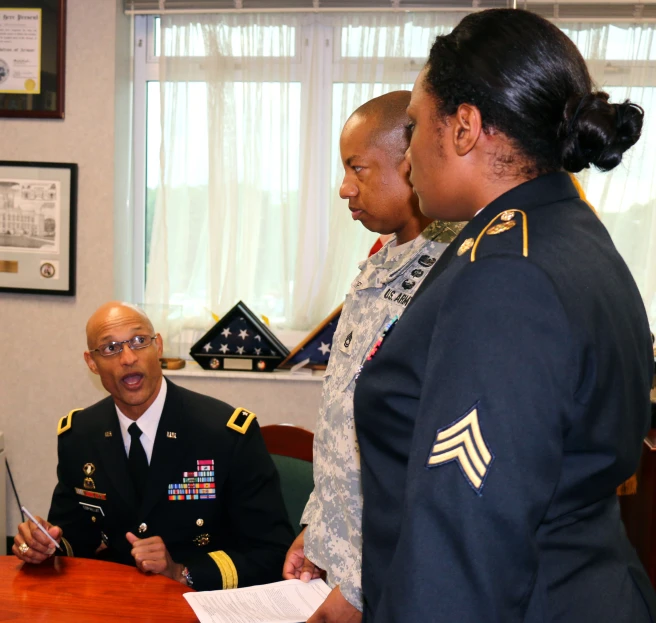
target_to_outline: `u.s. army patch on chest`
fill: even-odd
[[[384,294],[384,298],[391,301],[399,304],[406,307],[412,298],[412,296],[406,292],[398,291],[388,287]]]

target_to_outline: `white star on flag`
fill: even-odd
[[[223,336],[227,338],[228,337],[231,335],[231,332],[229,328],[227,327],[221,332]]]
[[[257,335],[253,338],[256,340],[261,341],[261,336],[259,335]]]
[[[226,354],[225,353],[229,352],[229,349],[227,344],[222,344],[219,349],[222,353]]]
[[[239,335],[239,336],[241,339],[245,339],[249,335],[247,331],[247,330],[243,329],[245,330],[240,330]]]
[[[202,348],[206,351],[204,352],[209,352],[211,349],[212,348],[211,343],[208,343]]]
[[[258,355],[261,353],[261,349],[259,348],[255,348],[257,349],[254,349],[255,354]]]
[[[244,347],[239,346],[238,348],[237,346],[237,353],[240,354],[244,354]]]
[[[321,342],[321,346],[317,348],[320,350],[323,355],[330,353],[330,345],[325,343]]]

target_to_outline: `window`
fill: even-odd
[[[358,105],[392,89],[410,89],[436,35],[449,32],[463,14],[401,12],[356,14],[242,14],[136,17],[135,35],[135,136],[137,207],[145,220],[138,253],[143,262],[135,268],[148,304],[181,306],[187,318],[208,310],[221,315],[240,299],[278,328],[309,330],[342,301],[358,265],[376,237],[352,221],[338,191],[343,173],[337,144],[344,121]],[[637,279],[654,321],[656,316],[656,258],[649,242],[656,239],[656,189],[652,180],[656,157],[646,146],[656,138],[653,110],[656,103],[656,45],[653,25],[559,24],[581,49],[597,82],[617,101],[629,97],[647,109],[644,137],[623,166],[608,176],[586,171],[581,177],[591,202],[596,206]]]

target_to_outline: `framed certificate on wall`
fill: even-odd
[[[66,0],[0,0],[0,117],[49,118],[64,119]]]
[[[75,295],[75,287],[77,164],[0,161],[0,291],[33,294],[47,294],[71,296]]]

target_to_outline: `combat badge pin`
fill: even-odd
[[[95,484],[93,480],[90,476],[95,472],[95,466],[91,463],[86,463],[83,467],[83,473],[87,476],[83,482],[83,488],[88,489],[95,490]]]
[[[474,244],[474,240],[473,238],[469,238],[464,241],[463,242],[458,249],[457,254],[458,256],[462,256],[464,254],[472,248]]]
[[[432,468],[451,462],[456,462],[468,483],[480,497],[490,467],[494,459],[482,435],[479,422],[477,405],[474,405],[465,415],[446,427],[437,431],[436,438],[425,467]]]

